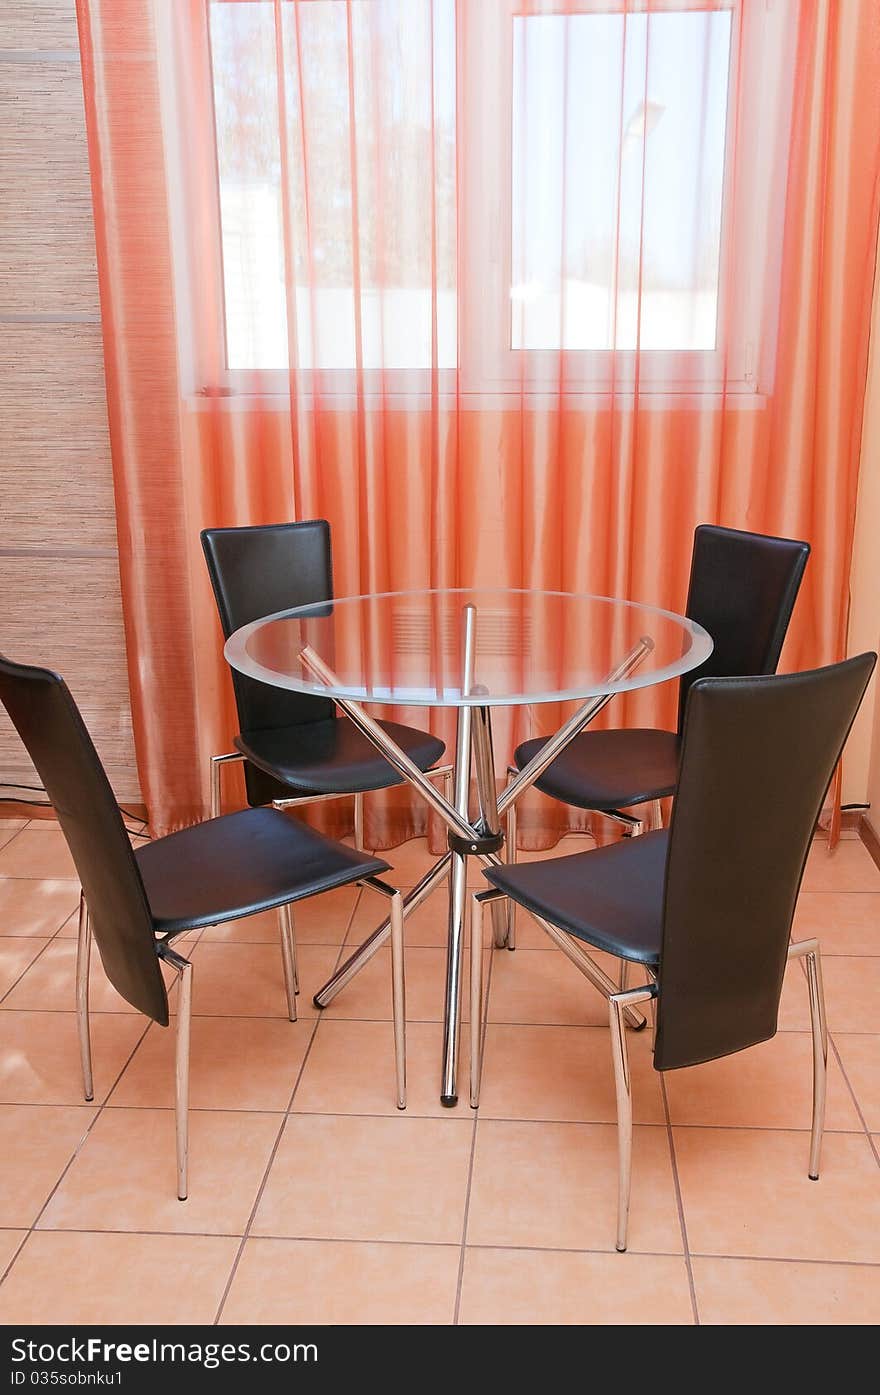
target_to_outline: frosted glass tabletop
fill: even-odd
[[[267,616],[237,630],[226,643],[225,655],[231,667],[261,682],[298,692],[360,702],[423,706],[510,705],[575,699],[636,689],[669,680],[700,665],[712,653],[713,642],[703,628],[682,616],[647,605],[588,594],[530,590],[446,589],[396,592],[343,598]],[[319,673],[307,666],[309,654],[316,656]]]

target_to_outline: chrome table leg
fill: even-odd
[[[398,772],[418,791],[458,838],[474,844],[473,853],[490,866],[502,862],[496,853],[484,853],[478,848],[483,834],[470,821],[466,802],[471,758],[472,716],[475,704],[459,706],[455,788],[456,798],[453,804],[431,785],[430,780],[357,701],[333,696],[338,706]],[[458,1048],[461,944],[466,892],[466,857],[458,851],[450,851],[406,898],[404,907],[411,910],[436,884],[450,865],[450,896],[442,1102],[451,1106],[456,1102],[455,1069]],[[587,699],[497,798],[495,812],[498,824],[512,803],[528,789],[570,740],[611,700],[611,692]],[[315,1005],[323,1008],[376,953],[390,933],[390,921],[385,921],[315,995]],[[634,670],[655,645],[649,637],[643,637],[606,679],[611,686]],[[563,949],[606,996],[617,989],[588,956],[565,944]],[[330,689],[340,686],[332,669],[310,645],[303,645],[299,660]],[[470,663],[463,666],[463,693],[468,693],[473,677],[473,641],[474,607],[464,608],[466,661],[470,650]],[[637,1029],[645,1025],[645,1019],[631,1008],[625,1010],[629,1024]],[[459,773],[466,761],[467,771],[462,800]],[[555,937],[555,927],[544,926]],[[558,932],[562,941],[569,938]]]
[[[494,836],[500,832],[491,721],[491,710],[487,705],[474,708],[473,730],[474,763],[483,835]],[[499,899],[491,902],[491,913],[493,929],[493,940],[495,948],[501,948],[508,944],[508,917]]]
[[[444,1023],[441,1093],[441,1104],[453,1108],[457,1103],[457,1063],[460,1034],[462,945],[465,915],[467,882],[467,859],[460,851],[451,850],[451,857]],[[472,756],[473,707],[462,706],[458,708],[454,781],[454,807],[459,816],[468,823],[470,780]],[[475,608],[467,605],[464,609],[463,660],[462,689],[467,693],[473,681]]]
[[[346,985],[372,958],[384,944],[391,934],[391,921],[389,915],[318,991],[312,1000],[317,1008],[325,1008]],[[446,853],[403,898],[403,911],[405,915],[417,908],[447,875],[452,854]]]

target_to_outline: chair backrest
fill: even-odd
[[[774,1036],[793,913],[816,822],[835,767],[875,665],[875,654],[866,654],[823,669],[780,676],[702,679],[692,686],[686,713],[678,791],[669,828],[654,1065],[663,1070],[710,1060]]]
[[[16,664],[0,656],[0,696],[33,762],[56,813],[75,864],[90,915],[92,930],[108,977],[123,997],[133,1006],[163,1025],[168,1023],[168,999],[156,951],[153,922],[141,877],[117,803],[82,717],[62,677],[46,669]]]
[[[326,519],[305,522],[203,530],[201,539],[225,637],[254,620],[283,610],[333,599],[330,527]],[[273,687],[234,671],[232,677],[241,732],[255,732],[333,718],[336,710],[331,700]]]
[[[681,733],[688,693],[693,682],[702,677],[771,674],[775,672],[810,551],[809,543],[710,525],[700,525],[695,530],[686,614],[706,629],[714,641],[713,652],[704,664],[681,679],[679,691],[679,729]]]

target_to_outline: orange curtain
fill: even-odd
[[[154,831],[164,832],[206,816],[209,755],[227,749],[236,726],[220,635],[197,538],[201,528],[320,516],[332,522],[336,593],[481,584],[585,590],[683,609],[693,527],[703,520],[809,539],[813,552],[783,662],[794,669],[842,656],[878,210],[880,159],[880,10],[874,0],[628,0],[529,0],[77,0],[96,222],[128,656],[140,778]],[[426,811],[404,791],[368,800],[369,841],[383,847],[426,829]],[[604,720],[627,724],[674,723],[676,694],[668,684],[611,704]],[[561,709],[537,707],[499,714],[495,751],[503,764],[518,740],[557,727]],[[520,821],[525,842],[546,844],[587,817],[535,797]],[[451,738],[450,714],[400,713]],[[342,831],[350,810],[321,813]]]

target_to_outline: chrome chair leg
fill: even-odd
[[[179,984],[177,1011],[175,1075],[175,1110],[178,1199],[185,1202],[188,1194],[188,1129],[190,1050],[192,1003],[192,964],[164,943],[157,948],[161,958],[172,966],[178,974]]]
[[[818,1180],[825,1114],[827,1079],[827,1033],[820,953],[818,947],[815,951],[806,955],[806,962],[809,990],[813,1052],[813,1102],[809,1175],[812,1180]]]
[[[354,845],[356,849],[361,850],[365,849],[364,832],[364,796],[363,792],[357,792],[354,796]]]
[[[299,991],[296,946],[293,918],[289,902],[278,909],[282,959],[289,1020],[293,1022],[297,1021],[296,995]]]
[[[178,1200],[186,1200],[188,1193],[188,1129],[189,1083],[192,993],[192,965],[187,961],[180,972],[176,1050],[175,1087],[175,1109],[178,1183]]]
[[[652,808],[650,826],[652,831],[663,829],[663,822],[662,803],[660,799],[657,799],[652,802]]]
[[[392,997],[393,1027],[396,1077],[397,1107],[401,1110],[405,1109],[407,1101],[406,1080],[406,1020],[405,997],[404,928],[403,903],[400,892],[396,891],[391,901],[390,917],[391,921]]]
[[[230,752],[224,754],[211,757],[210,785],[210,814],[211,818],[219,817],[221,810],[221,769],[222,765],[231,761],[244,761],[244,756],[239,752]]]
[[[85,1101],[93,1101],[94,1095],[89,1014],[89,982],[91,939],[88,910],[83,893],[81,891],[79,907],[76,971],[76,1012]]]
[[[653,997],[653,990],[648,987],[612,994],[609,999],[609,1017],[616,1092],[618,1137],[618,1201],[616,1247],[620,1253],[626,1250],[631,1187],[632,1134],[632,1108],[631,1085],[625,1029],[624,1009]]]
[[[475,1109],[479,1106],[482,1066],[483,980],[483,905],[491,904],[503,898],[503,893],[493,887],[483,893],[475,893],[471,896],[470,915],[470,1106]]]
[[[392,970],[392,1005],[396,1079],[397,1108],[401,1110],[405,1109],[407,1100],[406,1083],[406,1042],[404,915],[403,898],[401,892],[375,877],[364,878],[363,885],[370,888],[391,901],[389,920],[390,926]]]
[[[813,1054],[813,1105],[809,1170],[808,1174],[811,1180],[818,1180],[825,1113],[827,1081],[827,1027],[819,941],[815,938],[791,943],[788,949],[788,959],[805,958],[809,993]]]
[[[621,993],[627,990],[628,983],[629,961],[621,959],[620,964],[619,985]]]
[[[518,830],[517,807],[515,802],[510,804],[507,813],[506,846],[506,862],[510,865],[515,865],[517,861],[517,844]],[[517,904],[512,898],[508,898],[508,925],[506,945],[509,950],[515,950]],[[515,767],[508,766],[508,785],[518,772]]]

